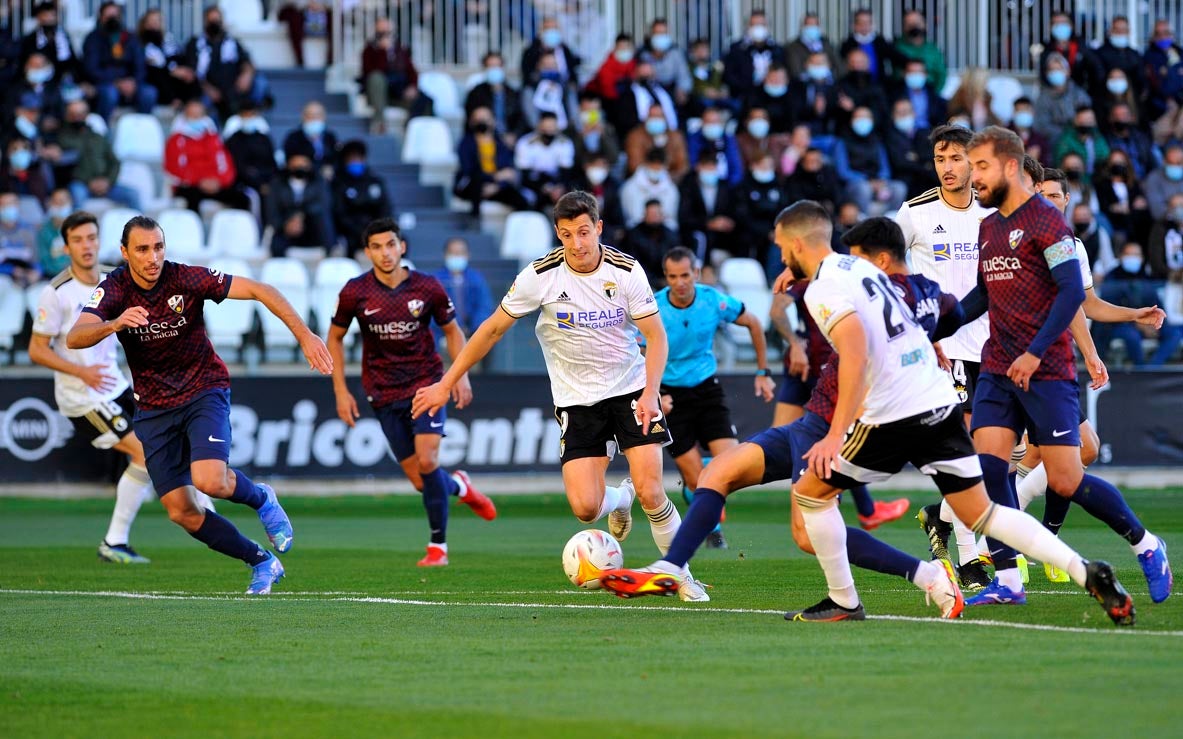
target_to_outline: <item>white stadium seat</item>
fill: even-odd
[[[191,210],[183,209],[168,209],[160,213],[158,221],[165,236],[166,254],[169,259],[180,262],[203,265],[207,264],[214,255],[208,252],[205,246],[204,227],[199,216]]]
[[[517,259],[521,266],[530,261],[544,255],[555,246],[555,236],[550,220],[540,213],[531,211],[519,211],[510,214],[505,222],[505,228],[500,247],[500,253],[503,258]]]
[[[26,299],[23,289],[18,286],[7,276],[0,276],[0,349],[10,353],[14,347],[14,340],[24,329],[26,313],[25,306]]]
[[[209,301],[205,302],[206,329],[215,348],[241,350],[244,336],[252,330],[254,323],[255,309],[253,301],[232,300],[228,299],[219,304]],[[251,277],[250,265],[245,260],[229,257],[219,257],[211,260],[209,267],[228,275],[240,275],[246,277]]]
[[[213,253],[236,257],[251,261],[262,260],[266,255],[260,244],[260,236],[257,221],[249,211],[234,209],[223,209],[215,213],[211,221],[208,237],[208,248]]]
[[[327,336],[340,291],[347,281],[362,273],[362,266],[353,259],[329,257],[324,259],[317,265],[313,281],[313,310],[321,336]],[[359,329],[358,322],[352,321],[345,338],[346,345],[351,345]]]
[[[120,249],[120,245],[123,229],[128,220],[140,214],[139,212],[129,208],[117,207],[106,210],[100,217],[99,224],[99,261],[105,264],[118,265],[123,261]]]
[[[24,289],[25,299],[25,304],[30,317],[36,320],[37,313],[41,295],[44,289],[50,282],[42,281],[28,287]]]
[[[418,77],[418,89],[432,99],[434,115],[450,120],[454,118],[463,116],[463,108],[459,89],[455,80],[451,75],[438,71],[422,71]]]
[[[144,162],[134,161],[127,161],[122,163],[118,177],[116,182],[134,190],[139,196],[142,209],[147,213],[158,212],[168,207],[170,202],[169,198],[161,196],[159,182],[150,165]]]
[[[451,131],[447,122],[443,118],[435,117],[421,116],[409,120],[404,135],[402,160],[407,163],[420,164],[420,183],[424,185],[442,185],[450,187],[458,161]]]
[[[1014,77],[998,74],[991,74],[987,81],[986,88],[991,96],[991,112],[1005,124],[1009,124],[1013,117],[1014,101],[1023,96],[1024,92],[1021,82]]]
[[[285,257],[274,257],[266,260],[262,266],[259,279],[279,290],[293,307],[302,320],[308,321],[310,302],[310,282],[307,268],[297,259]],[[264,344],[266,348],[280,347],[295,348],[299,344],[288,328],[262,304],[258,302],[257,307],[263,330]]]
[[[758,288],[768,290],[768,285],[765,271],[757,260],[749,258],[735,257],[725,260],[721,265],[719,273],[719,281],[729,293],[742,288]]]
[[[133,160],[159,165],[163,160],[165,141],[164,131],[158,119],[148,114],[127,113],[121,116],[116,124],[113,145],[116,156],[123,161]]]

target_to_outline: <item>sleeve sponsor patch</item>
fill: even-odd
[[[1070,236],[1066,237],[1046,248],[1043,253],[1050,269],[1054,269],[1061,264],[1071,261],[1077,260],[1074,238]]]
[[[103,287],[96,287],[85,306],[88,308],[97,308],[105,295],[105,291]]]

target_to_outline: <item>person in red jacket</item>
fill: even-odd
[[[199,201],[206,199],[218,200],[233,208],[249,209],[250,203],[242,188],[236,185],[236,169],[213,120],[207,115],[205,106],[199,99],[186,103],[183,114],[178,118],[166,143],[164,169],[175,180],[174,195],[185,199],[189,209],[199,213]]]
[[[371,132],[377,134],[385,132],[384,111],[389,104],[407,109],[409,118],[421,115],[432,115],[432,99],[420,92],[417,85],[418,73],[412,60],[410,50],[399,42],[394,36],[391,23],[388,19],[380,18],[375,23],[375,35],[363,49],[361,81],[366,92],[367,101],[372,110]]]
[[[588,82],[586,89],[608,103],[616,101],[622,85],[626,86],[631,82],[635,65],[635,44],[631,35],[623,33],[616,37],[614,49],[606,58],[592,79]],[[605,108],[611,107],[605,104]]]

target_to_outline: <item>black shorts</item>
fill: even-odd
[[[672,457],[676,458],[690,451],[699,443],[706,449],[710,442],[719,439],[734,439],[738,435],[725,401],[725,393],[717,377],[712,377],[699,385],[691,387],[662,387],[661,393],[670,395],[673,403],[668,419],[668,424],[673,440],[668,449]]]
[[[117,397],[98,404],[82,416],[71,417],[70,420],[79,435],[88,439],[93,447],[106,450],[112,448],[133,431],[133,418],[136,408],[131,387]]]
[[[933,477],[942,495],[966,490],[982,480],[980,463],[957,404],[880,425],[869,425],[856,421],[846,436],[839,458],[838,469],[826,482],[840,489],[849,489],[859,484],[867,484],[885,481],[910,463],[923,473]]]
[[[973,399],[978,383],[981,363],[967,360],[955,359],[951,361],[952,365],[951,372],[955,388],[958,393],[963,414],[972,414],[973,406]]]
[[[635,403],[643,391],[639,390],[629,394],[609,398],[589,406],[555,407],[555,416],[560,425],[560,460],[562,464],[575,459],[594,457],[613,457],[617,449],[623,450],[649,444],[669,445],[672,441],[667,419],[663,416],[650,422],[649,434],[641,434],[642,426],[634,413]]]

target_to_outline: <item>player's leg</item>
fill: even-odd
[[[610,412],[606,407],[607,400],[591,406],[578,406],[555,409],[555,416],[560,426],[560,461],[565,491],[573,514],[581,522],[589,524],[608,516],[608,532],[622,542],[631,531],[632,523],[631,509],[635,493],[631,481],[627,478],[617,487],[606,485],[605,476],[611,457],[615,454],[616,444],[612,429]]]
[[[777,388],[772,427],[786,426],[801,418],[805,413],[805,406],[809,399],[816,381],[804,381],[796,375],[790,374],[786,371],[782,376],[781,381]]]
[[[457,497],[483,519],[492,521],[496,516],[496,509],[492,501],[476,489],[466,473],[460,470],[450,474],[440,467],[438,459],[440,442],[443,436],[443,429],[446,422],[446,409],[442,408],[433,416],[425,414],[416,419],[410,418],[410,404],[407,400],[403,405],[403,418],[411,425],[414,436],[414,451],[418,463],[417,474],[423,485],[421,489],[425,497],[425,506],[427,497],[437,498],[440,490],[444,493],[443,504],[446,510],[449,498]]]

